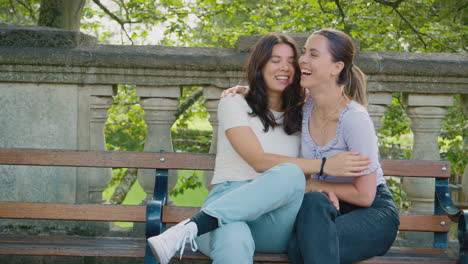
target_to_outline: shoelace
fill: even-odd
[[[191,246],[191,250],[194,252],[196,252],[198,250],[198,246],[195,239],[197,237],[188,231],[184,234],[184,235],[180,251],[180,260],[181,260],[183,255],[186,243],[189,242]],[[188,238],[188,242],[187,240]]]

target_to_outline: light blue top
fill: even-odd
[[[371,160],[370,168],[361,172],[364,174],[369,174],[375,171],[377,172],[377,185],[385,183],[385,179],[379,161],[379,154],[377,138],[372,121],[366,109],[361,105],[355,101],[351,101],[340,114],[336,130],[336,136],[324,146],[317,146],[309,132],[309,121],[314,103],[312,99],[308,98],[304,106],[303,111],[302,135],[301,142],[301,151],[302,157],[312,159],[320,159],[324,157],[330,157],[342,152],[349,151],[357,152],[363,155],[369,156]],[[323,174],[321,177],[317,174],[312,177],[321,180],[331,182],[346,182],[350,183],[354,182],[354,177],[340,177]]]

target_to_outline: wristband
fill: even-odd
[[[320,176],[324,174],[323,173],[324,166],[326,162],[327,158],[325,157],[323,157],[322,160],[321,166],[319,174]]]

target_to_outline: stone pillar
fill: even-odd
[[[411,156],[411,160],[440,160],[438,141],[438,137],[441,127],[441,123],[447,112],[447,107],[453,104],[453,95],[436,94],[432,95],[426,94],[406,94],[404,100],[407,107],[407,113],[411,121],[411,129],[413,133],[414,141]],[[413,214],[432,214],[434,209],[434,179],[422,178],[415,178],[405,177],[403,183],[403,187],[411,203],[409,211]],[[432,241],[432,235],[413,232],[407,232],[407,238],[417,241]]]
[[[219,124],[217,114],[217,110],[220,98],[220,94],[222,93],[223,89],[218,87],[212,86],[203,88],[203,94],[205,101],[205,107],[210,116],[209,121],[213,129],[212,142],[210,148],[210,153],[216,153],[217,148],[218,126]],[[206,187],[209,188],[213,174],[210,170],[210,172],[206,171],[204,174],[204,182]]]
[[[373,121],[376,132],[377,133],[382,126],[381,118],[383,117],[388,109],[388,104],[389,106],[392,102],[392,94],[387,92],[370,92],[368,95],[368,111]]]
[[[89,110],[89,150],[106,150],[104,127],[108,117],[107,112],[113,103],[113,99],[110,95],[105,96],[99,95],[93,95],[90,97]],[[94,203],[102,203],[105,201],[102,195],[103,191],[105,190],[111,179],[112,175],[112,169],[104,168],[91,168],[86,170],[88,174],[89,198],[89,202]]]
[[[179,98],[181,94],[180,87],[176,86],[168,87],[144,86],[137,86],[137,94],[141,99],[141,105],[145,112],[145,120],[147,124],[147,133],[144,150],[147,151],[158,152],[162,150],[172,153],[173,149],[171,134],[171,128],[175,120],[175,115],[179,102]],[[155,176],[155,170],[148,170],[142,169],[138,171],[138,176],[140,183],[147,194],[147,198],[151,198],[154,190]],[[173,188],[177,182],[177,171],[170,171],[169,178],[169,191]]]

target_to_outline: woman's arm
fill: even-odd
[[[307,181],[306,192],[322,190],[328,192],[333,192],[338,198],[340,200],[363,207],[369,207],[374,200],[376,191],[376,173],[375,171],[369,174],[355,178],[355,182],[351,184],[352,183],[336,183],[321,181],[315,179],[311,179]]]
[[[319,173],[322,160],[320,159],[306,159],[296,158],[273,154],[265,153],[257,137],[249,126],[240,126],[227,129],[225,132],[228,139],[235,150],[246,162],[258,172],[263,172],[279,164],[288,162],[298,165],[306,175]],[[344,152],[328,159],[324,167],[324,172],[330,175],[351,176],[357,177],[363,175],[361,171],[367,169],[369,164],[369,158],[365,156],[360,156],[356,153],[348,152]]]
[[[365,207],[369,207],[374,200],[376,191],[377,179],[377,171],[380,167],[378,159],[378,152],[377,139],[372,121],[366,111],[361,108],[356,110],[351,110],[343,117],[342,130],[344,139],[349,150],[358,152],[369,156],[372,161],[370,168],[362,171],[363,175],[355,178],[353,184],[345,183],[335,183],[320,181],[313,179],[307,182],[306,190],[311,191],[315,191],[320,189],[335,193],[339,199],[352,204]]]

